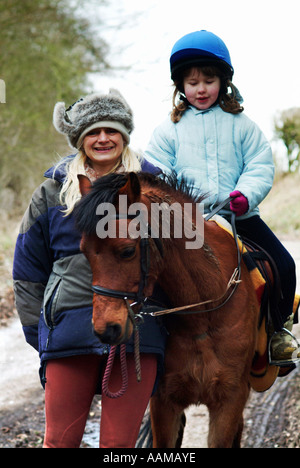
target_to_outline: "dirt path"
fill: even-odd
[[[44,429],[43,391],[40,385],[38,373],[39,363],[38,354],[29,346],[25,342],[19,320],[13,317],[7,327],[0,327],[0,447],[8,448],[15,447],[41,447]],[[300,367],[288,377],[283,379],[278,379],[274,386],[267,392],[260,394],[252,393],[245,411],[245,428],[242,446],[251,448],[268,447],[300,447]],[[187,412],[187,423],[183,443],[183,448],[206,447],[206,442],[208,430],[208,416],[206,408],[202,405],[198,407],[190,407]],[[90,416],[82,446],[87,447],[97,447],[100,409],[99,399],[95,399]],[[287,247],[297,261],[298,277],[297,291],[300,292],[300,242],[286,242]],[[300,340],[300,324],[296,328],[297,336]]]

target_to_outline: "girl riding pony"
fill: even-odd
[[[293,325],[293,306],[296,283],[294,260],[260,217],[258,206],[268,194],[273,184],[274,168],[271,147],[259,127],[243,113],[242,99],[237,89],[232,83],[233,69],[229,52],[224,42],[213,33],[203,30],[185,35],[175,43],[170,58],[171,76],[175,87],[172,113],[162,124],[155,129],[146,152],[147,159],[161,168],[164,172],[174,171],[180,176],[193,181],[193,185],[208,197],[204,200],[206,213],[211,211],[229,196],[233,197],[229,210],[224,209],[219,213],[227,218],[233,210],[237,216],[236,231],[258,244],[272,256],[277,266],[281,281],[282,294],[279,304],[279,314],[273,324],[277,333],[271,343],[273,361],[279,365],[296,362],[300,355],[292,337],[282,329],[291,330]]]

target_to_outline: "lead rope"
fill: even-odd
[[[118,392],[114,393],[110,392],[108,386],[111,373],[115,356],[117,346],[112,346],[110,352],[107,363],[102,383],[102,391],[107,397],[112,398],[118,398],[122,396],[126,392],[128,385],[128,377],[126,357],[126,344],[121,344],[120,347],[120,359],[121,365],[122,387]]]
[[[140,359],[139,340],[139,331],[137,326],[135,330],[134,343],[134,349],[135,365],[136,373],[138,382],[141,382],[141,368]]]
[[[127,298],[124,298],[128,312],[128,316],[130,319],[133,325],[134,337],[134,350],[135,368],[137,376],[137,381],[140,382],[141,380],[141,374],[140,355],[140,351],[139,347],[140,343],[139,336],[139,331],[138,324],[144,321],[140,314],[135,315],[129,302]]]
[[[122,387],[118,392],[114,393],[111,392],[108,387],[115,356],[117,346],[112,346],[110,352],[107,363],[102,383],[102,391],[107,397],[112,398],[118,398],[122,396],[127,391],[128,385],[128,376],[126,356],[126,344],[122,344],[120,347],[120,357],[121,367]],[[139,331],[137,326],[134,332],[134,350],[135,366],[137,377],[137,381],[140,382],[141,380],[141,367],[140,363],[139,340]]]

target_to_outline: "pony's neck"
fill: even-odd
[[[177,306],[208,300],[221,295],[225,285],[223,270],[223,261],[216,256],[214,247],[211,246],[207,238],[201,248],[193,250],[186,249],[184,243],[185,239],[173,239],[165,241],[165,247],[164,268],[160,275],[159,281],[173,304]],[[210,229],[205,228],[205,238],[208,237]]]
[[[164,254],[162,270],[158,265],[155,271],[160,270],[158,281],[161,285],[173,304],[177,306],[208,300],[221,296],[232,274],[234,267],[233,262],[232,249],[228,243],[228,235],[213,222],[209,222],[202,220],[204,227],[202,234],[203,245],[198,248],[186,249],[186,243],[191,241],[183,236],[178,238],[172,234],[174,230],[174,224],[179,220],[175,218],[178,214],[183,221],[184,204],[188,203],[193,207],[191,218],[197,230],[197,216],[196,211],[200,208],[183,194],[165,193],[154,190],[150,187],[143,187],[142,196],[142,201],[148,205],[148,212],[151,213],[151,203],[170,205],[178,204],[178,211],[174,210],[174,215],[171,219],[170,238],[163,238]],[[148,218],[152,229],[156,220]]]

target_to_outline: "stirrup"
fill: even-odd
[[[300,345],[295,335],[287,329],[286,328],[282,328],[281,330],[277,332],[275,331],[271,337],[269,341],[268,347],[269,363],[271,365],[279,366],[280,367],[284,367],[288,366],[292,364],[297,364],[300,360],[297,356],[300,350]],[[297,349],[292,353],[291,359],[284,360],[280,360],[272,359],[272,356],[271,345],[273,337],[279,333],[281,333],[284,332],[291,336],[297,345]],[[295,357],[292,356],[295,354]]]

